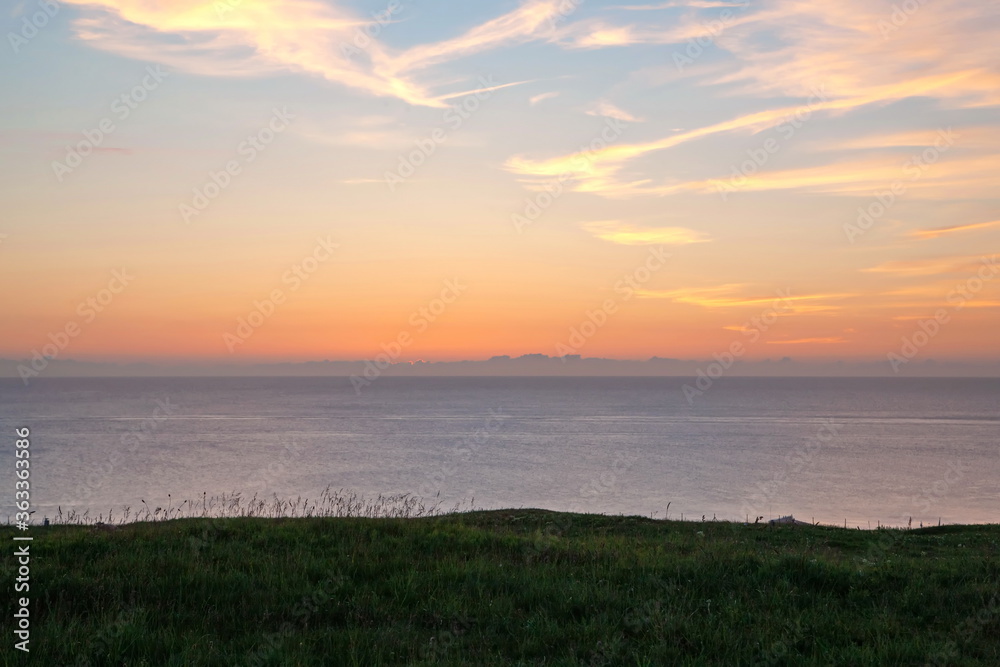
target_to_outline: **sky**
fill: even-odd
[[[621,359],[669,358],[886,362],[1000,360],[1000,188],[1000,3],[977,0],[777,0],[745,3],[539,0],[477,2],[192,0],[26,0],[5,4],[0,51],[0,282],[0,356],[7,359],[237,363],[326,359],[458,360],[533,353]]]

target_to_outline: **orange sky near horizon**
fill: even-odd
[[[435,7],[381,2],[305,1],[280,9],[262,0],[246,0],[228,13],[207,1],[69,0],[51,22],[1,63],[2,121],[0,256],[0,358],[25,359],[36,353],[87,361],[289,361],[368,359],[405,338],[396,360],[454,360],[534,353],[627,359],[707,359],[742,341],[746,359],[881,361],[910,343],[923,359],[1000,362],[1000,192],[996,187],[1000,150],[1000,9],[965,0],[926,3],[907,15],[890,2],[576,3],[558,0],[483,3],[443,13]],[[15,32],[23,19],[16,6],[7,19]]]

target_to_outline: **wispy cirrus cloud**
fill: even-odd
[[[601,100],[585,112],[589,115],[612,118],[628,122],[643,122],[642,118],[637,117],[606,100]]]
[[[769,340],[765,341],[766,344],[781,345],[816,344],[836,344],[848,342],[846,338],[842,336],[831,336],[827,337],[805,337],[805,338]]]
[[[557,43],[569,49],[591,49],[645,45],[658,45],[681,44],[691,39],[702,38],[712,35],[712,29],[704,24],[682,23],[668,26],[628,25],[614,25],[602,19],[591,19],[571,24],[558,33]],[[735,22],[745,22],[750,19],[743,18]]]
[[[650,11],[667,9],[686,8],[739,8],[744,7],[749,3],[745,2],[737,3],[711,0],[680,0],[678,1],[666,2],[653,5],[635,5],[617,6],[609,9],[635,11]]]
[[[977,197],[991,195],[995,181],[992,175],[1000,165],[1000,155],[991,151],[966,153],[963,157],[950,156],[927,169],[928,163],[915,161],[913,174],[903,172],[897,155],[876,155],[850,160],[839,160],[816,166],[770,172],[764,171],[746,175],[739,185],[740,191],[798,189],[820,192],[871,196],[873,189],[886,187],[896,180],[913,181],[906,187],[913,196],[929,198]],[[629,197],[639,195],[668,195],[682,192],[713,193],[718,191],[720,180],[728,177],[681,181],[667,179],[657,182],[650,178],[622,178],[628,163],[637,158],[713,135],[738,131],[755,132],[782,124],[792,117],[802,106],[781,108],[749,114],[716,124],[678,133],[647,143],[614,146],[584,155],[577,153],[541,160],[515,154],[504,165],[511,172],[536,181],[568,176],[574,189],[581,192],[592,192],[610,197]],[[825,111],[837,112],[859,107],[859,100],[831,100],[810,105],[813,113]],[[920,133],[925,146],[932,146],[935,132]],[[927,80],[928,89],[933,89],[936,82]]]
[[[528,101],[529,106],[535,106],[545,100],[554,98],[560,95],[560,92],[556,91],[551,91],[543,93],[530,97]]]
[[[667,25],[615,25],[601,18],[577,22],[563,28],[558,39],[567,47],[594,48],[651,43],[683,43],[695,36],[711,34],[715,47],[730,54],[725,66],[715,66],[694,79],[702,85],[725,87],[726,94],[766,100],[815,97],[822,90],[822,100],[809,103],[810,113],[831,118],[912,98],[935,100],[942,108],[969,109],[1000,104],[1000,49],[992,36],[1000,27],[1000,12],[983,10],[982,4],[971,0],[950,0],[922,5],[899,26],[889,7],[860,0],[820,4],[804,0],[778,0],[763,7],[748,7],[725,22],[723,31],[709,25],[719,11],[692,12]],[[632,165],[639,157],[719,134],[759,132],[776,126],[803,107],[784,104],[740,115],[724,121],[636,144],[615,146],[589,156],[584,166],[575,154],[544,158],[516,155],[507,160],[506,169],[529,179],[544,179],[567,173],[571,189],[613,197],[669,194],[685,191],[708,191],[708,183],[678,183],[666,175],[640,171]],[[816,173],[799,175],[798,182],[819,178],[818,187],[853,179],[849,176]],[[846,184],[859,190],[880,187],[883,170],[868,170],[874,179]],[[764,190],[794,182],[786,172],[780,179],[760,177],[756,186]],[[993,172],[998,164],[995,152],[971,166]],[[960,184],[976,180],[976,192],[982,179],[970,175],[957,180]],[[827,172],[846,168],[834,160]],[[898,136],[887,144],[903,146]],[[870,147],[880,143],[868,138]]]
[[[91,45],[127,57],[163,63],[178,70],[211,76],[245,76],[291,71],[320,75],[328,80],[374,95],[398,98],[416,106],[444,107],[450,95],[435,94],[429,85],[417,81],[416,73],[431,66],[504,45],[540,38],[551,33],[553,20],[565,11],[558,0],[528,0],[510,12],[479,25],[454,38],[392,52],[374,38],[367,38],[360,56],[352,46],[374,20],[335,3],[305,0],[277,3],[266,0],[243,0],[236,4],[206,0],[66,0],[83,7],[84,15],[75,22],[77,36]]]
[[[724,177],[672,183],[656,186],[644,186],[647,191],[659,194],[674,194],[682,192],[715,193],[724,188],[748,192],[759,191],[796,190],[807,192],[871,198],[875,189],[887,190],[895,183],[904,190],[907,197],[913,199],[952,199],[958,197],[978,198],[991,196],[995,188],[995,180],[990,176],[1000,165],[1000,155],[952,155],[931,166],[920,161],[902,162],[891,154],[851,160],[842,160],[819,166],[761,172],[744,176],[737,185],[727,184]]]
[[[712,135],[739,130],[761,130],[778,124],[794,116],[799,107],[783,107],[744,115],[733,119],[691,130],[676,133],[660,139],[644,143],[615,145],[596,151],[590,151],[585,154],[575,153],[539,160],[517,154],[506,161],[505,166],[511,172],[524,176],[545,179],[560,177],[569,177],[577,191],[595,192],[612,196],[622,196],[638,194],[664,194],[661,186],[651,185],[651,178],[628,182],[621,180],[618,175],[630,160]],[[834,109],[851,105],[828,102],[817,105],[820,109]]]
[[[691,229],[680,227],[641,227],[614,220],[583,223],[582,228],[597,238],[612,243],[624,245],[682,245],[705,242],[709,240],[706,234]]]
[[[942,236],[960,233],[1000,227],[1000,220],[988,221],[990,222],[973,223],[920,230],[915,230],[909,233],[909,236],[924,240],[937,238]]]
[[[871,133],[858,136],[840,137],[810,144],[812,148],[825,151],[842,151],[846,149],[871,150],[906,148],[918,149],[934,145],[940,135],[948,129],[931,128],[884,133]],[[961,128],[958,133],[963,145],[985,151],[994,152],[1000,148],[1000,128],[975,126]]]
[[[561,0],[527,0],[514,10],[471,29],[457,37],[437,43],[419,45],[387,58],[378,63],[377,69],[390,72],[407,72],[417,70],[506,44],[514,44],[551,35],[555,19],[561,17],[566,10]]]
[[[656,290],[642,289],[637,292],[637,297],[651,299],[664,299],[679,303],[693,305],[706,308],[721,308],[754,307],[781,302],[784,314],[827,311],[837,309],[840,307],[823,302],[843,299],[855,296],[851,294],[827,294],[819,293],[798,295],[792,294],[784,295],[751,293],[746,284],[725,284],[711,287],[674,289],[670,290]]]
[[[984,260],[982,255],[954,255],[948,256],[889,261],[864,269],[865,272],[891,274],[899,276],[922,276],[945,275],[968,273],[982,265]]]

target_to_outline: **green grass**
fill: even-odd
[[[14,558],[2,559],[8,633],[2,649],[4,664],[69,665],[647,665],[1000,665],[1000,526],[947,526],[908,531],[863,531],[826,527],[659,521],[644,518],[562,514],[536,510],[504,510],[411,519],[334,518],[181,520],[128,524],[110,532],[80,525],[31,529],[32,655],[13,650],[12,633]],[[11,546],[13,530],[4,526],[1,537]]]

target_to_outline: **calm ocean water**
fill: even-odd
[[[477,507],[526,507],[663,516],[669,501],[671,518],[745,519],[745,515],[782,516],[852,525],[917,522],[1000,522],[1000,379],[723,378],[690,405],[683,395],[681,378],[381,378],[357,396],[346,378],[39,379],[25,389],[17,380],[0,380],[0,403],[3,407],[0,459],[7,485],[0,521],[13,513],[14,427],[29,426],[32,432],[32,498],[37,517],[53,515],[57,506],[103,512],[125,506],[158,505],[233,491],[290,497],[315,496],[328,485],[367,494],[412,492],[448,505],[473,499]]]

